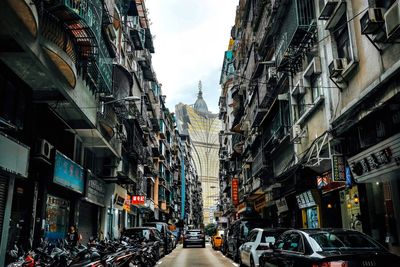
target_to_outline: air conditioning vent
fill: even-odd
[[[43,139],[39,139],[36,145],[35,152],[35,158],[38,158],[43,160],[47,163],[50,164],[51,154],[54,147],[54,146],[50,144],[47,140]]]
[[[331,78],[336,78],[341,75],[342,71],[346,68],[347,64],[347,59],[345,58],[337,58],[339,59],[334,59],[329,65],[329,73]]]
[[[360,18],[361,30],[362,34],[374,34],[378,32],[382,27],[384,23],[384,17],[383,19],[384,13],[384,9],[380,8],[369,8],[365,14]]]
[[[388,40],[390,38],[394,39],[399,37],[400,33],[400,3],[398,0],[396,3],[392,5],[392,7],[388,9],[384,16],[386,32]]]

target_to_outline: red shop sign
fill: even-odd
[[[231,186],[232,190],[231,194],[232,196],[232,201],[234,205],[238,205],[239,203],[239,194],[238,192],[239,182],[238,178],[233,178],[232,181],[232,188]]]
[[[134,205],[144,205],[145,203],[145,196],[132,196],[131,199],[131,204]]]

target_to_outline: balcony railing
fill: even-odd
[[[314,6],[314,0],[291,0],[289,4],[286,15],[281,27],[282,31],[281,32],[276,51],[276,62],[279,70],[284,70],[295,71],[301,63],[302,57],[302,53],[312,45],[316,35],[316,22]]]

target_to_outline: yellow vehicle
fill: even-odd
[[[219,231],[214,235],[212,236],[211,241],[212,248],[216,250],[220,250],[223,244],[223,231]]]

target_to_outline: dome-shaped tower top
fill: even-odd
[[[198,97],[193,107],[194,107],[194,109],[200,112],[205,113],[209,113],[207,105],[204,99],[203,100],[202,91],[202,84],[200,80],[199,83],[198,89],[199,87]]]

